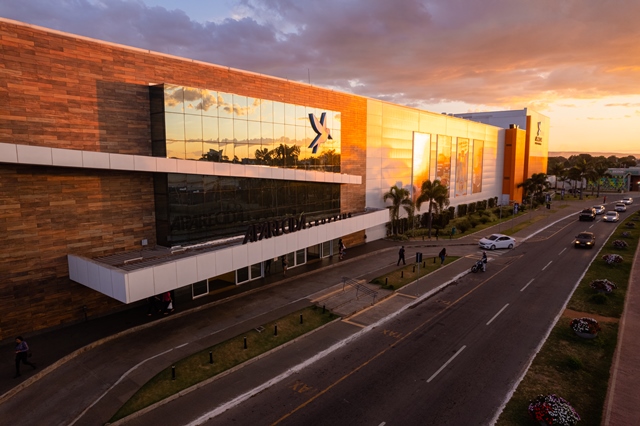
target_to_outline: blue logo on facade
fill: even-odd
[[[323,143],[332,138],[330,134],[330,130],[325,125],[326,114],[327,113],[323,112],[319,121],[312,112],[309,116],[310,123],[313,129],[317,134],[317,135],[314,139],[309,146],[309,148],[313,148],[312,153],[316,154],[319,146]]]

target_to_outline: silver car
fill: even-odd
[[[603,205],[596,205],[592,208],[595,209],[597,215],[600,215],[605,213],[605,206]]]
[[[614,211],[610,211],[606,212],[603,218],[603,221],[608,222],[616,222],[619,220],[619,216],[618,212]]]
[[[614,210],[617,212],[625,212],[626,210],[626,205],[623,203],[616,203]]]
[[[625,197],[620,201],[626,205],[628,205],[632,204],[633,200],[633,198],[631,197]]]

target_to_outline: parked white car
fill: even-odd
[[[487,237],[486,237],[479,240],[479,248],[484,249],[493,250],[503,248],[511,249],[515,247],[516,243],[515,239],[509,236],[502,234],[493,234]]]

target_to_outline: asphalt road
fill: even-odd
[[[615,226],[601,221],[600,215],[595,222],[579,222],[574,218],[560,222],[490,262],[487,272],[468,275],[436,296],[407,311],[380,329],[375,330],[310,367],[213,419],[206,424],[264,424],[391,425],[395,424],[486,425],[494,420],[541,345],[587,267]],[[596,250],[576,249],[572,246],[573,237],[582,230],[594,232],[597,238]]]

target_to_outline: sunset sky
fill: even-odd
[[[482,0],[151,0],[0,0],[0,16],[7,18],[75,34],[303,82],[438,112],[459,113],[478,111],[531,108],[551,117],[550,151],[625,153],[640,155],[640,24],[640,0]]]

